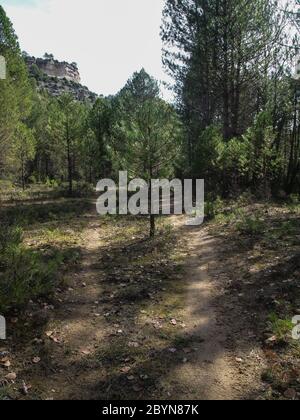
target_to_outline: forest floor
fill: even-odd
[[[160,218],[158,222],[158,235],[152,240],[147,238],[147,220],[136,217],[99,217],[89,203],[73,200],[52,203],[50,212],[27,228],[25,238],[26,246],[47,252],[55,246],[74,257],[63,269],[60,283],[52,297],[30,303],[26,311],[13,313],[8,320],[8,340],[0,345],[0,399],[135,399],[300,399],[300,346],[298,341],[291,339],[292,317],[300,313],[299,257],[300,249],[300,214],[298,205],[292,206],[261,204],[243,205],[243,210],[227,208],[212,221],[198,227],[185,227],[185,217]]]

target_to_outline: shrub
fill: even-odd
[[[274,313],[273,313],[269,315],[268,320],[273,333],[277,338],[279,340],[284,340],[289,336],[291,335],[292,330],[294,326],[291,320],[287,319],[281,319]]]
[[[93,185],[87,182],[77,182],[74,191],[74,196],[79,197],[88,197],[93,194],[95,190]]]
[[[205,214],[206,218],[211,219],[215,218],[222,210],[224,206],[224,204],[220,197],[218,197],[214,200],[207,200],[205,203]]]
[[[265,229],[265,225],[264,220],[260,219],[258,215],[254,215],[250,216],[247,215],[241,211],[239,211],[238,216],[239,219],[236,225],[237,230],[241,233],[243,234],[252,235],[258,235],[263,233]]]
[[[1,262],[3,265],[3,258],[6,252],[9,248],[16,247],[20,245],[22,241],[22,230],[18,227],[12,227],[7,223],[2,223],[0,226],[0,254],[2,257],[0,261],[0,268],[1,266]]]
[[[56,283],[58,270],[63,260],[62,254],[58,253],[48,258],[37,251],[33,251],[26,248],[23,243],[21,229],[7,224],[0,224],[0,312],[4,313],[13,308],[19,307],[26,304],[30,300],[49,293],[52,291]]]
[[[295,205],[299,205],[300,203],[300,195],[298,194],[291,194],[289,197],[291,204]]]
[[[237,207],[243,207],[248,205],[254,202],[255,200],[255,198],[251,192],[252,191],[247,190],[246,191],[242,193],[239,197],[236,202]]]
[[[55,189],[59,187],[59,184],[57,180],[53,179],[51,179],[47,177],[46,182],[45,180],[45,185],[50,188],[54,188]]]

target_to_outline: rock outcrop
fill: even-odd
[[[48,58],[38,58],[25,56],[25,60],[29,68],[33,66],[37,66],[40,70],[40,71],[44,73],[50,77],[55,77],[59,79],[65,79],[77,83],[81,82],[79,71],[76,63],[71,64],[66,62],[60,62],[56,60],[51,56]]]
[[[30,76],[36,80],[38,89],[41,90],[46,90],[51,96],[59,96],[65,93],[69,93],[73,95],[76,100],[83,101],[88,101],[93,102],[97,99],[98,95],[92,92],[86,87],[80,84],[80,74],[76,63],[59,62],[51,55],[46,54],[44,58],[36,58],[24,54],[24,59],[28,67]]]

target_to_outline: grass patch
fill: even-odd
[[[291,333],[294,326],[291,320],[289,319],[280,319],[277,314],[273,313],[271,313],[268,317],[268,321],[273,334],[277,337],[277,339],[281,341],[285,341],[289,339],[291,337]]]
[[[239,211],[238,214],[238,220],[236,224],[236,228],[239,233],[252,236],[261,235],[265,232],[265,223],[264,221],[259,214],[255,214],[250,216],[243,212],[244,211]]]
[[[0,309],[1,313],[6,313],[9,309],[19,307],[25,305],[30,300],[40,296],[49,294],[57,283],[58,270],[64,260],[64,255],[59,252],[52,252],[51,255],[44,255],[40,252],[31,250],[26,248],[23,243],[22,231],[18,227],[2,226],[0,228],[1,233],[0,258]],[[6,239],[4,241],[4,235],[6,235]]]
[[[31,203],[3,206],[0,210],[0,307],[1,313],[6,313],[11,310],[26,306],[29,301],[42,297],[51,297],[53,291],[60,284],[62,268],[76,265],[81,256],[79,249],[81,231],[84,227],[84,223],[79,217],[90,209],[91,205],[88,200],[75,200],[60,200],[43,204]]]
[[[26,227],[33,224],[55,221],[65,222],[73,218],[79,217],[90,209],[91,205],[89,200],[60,200],[56,202],[50,202],[42,204],[31,203],[29,204],[19,204],[15,206],[8,206],[0,208],[0,214],[1,220],[4,220],[8,223]]]

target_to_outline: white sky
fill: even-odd
[[[1,2],[13,24],[23,50],[37,57],[43,56],[45,52],[52,53],[58,60],[77,61],[83,84],[96,93],[106,95],[117,93],[124,85],[133,72],[139,70],[143,67],[153,76],[159,80],[170,81],[163,71],[161,60],[161,53],[162,45],[160,37],[160,28],[162,11],[164,0],[2,0]],[[172,98],[169,92],[164,93],[166,99]]]

